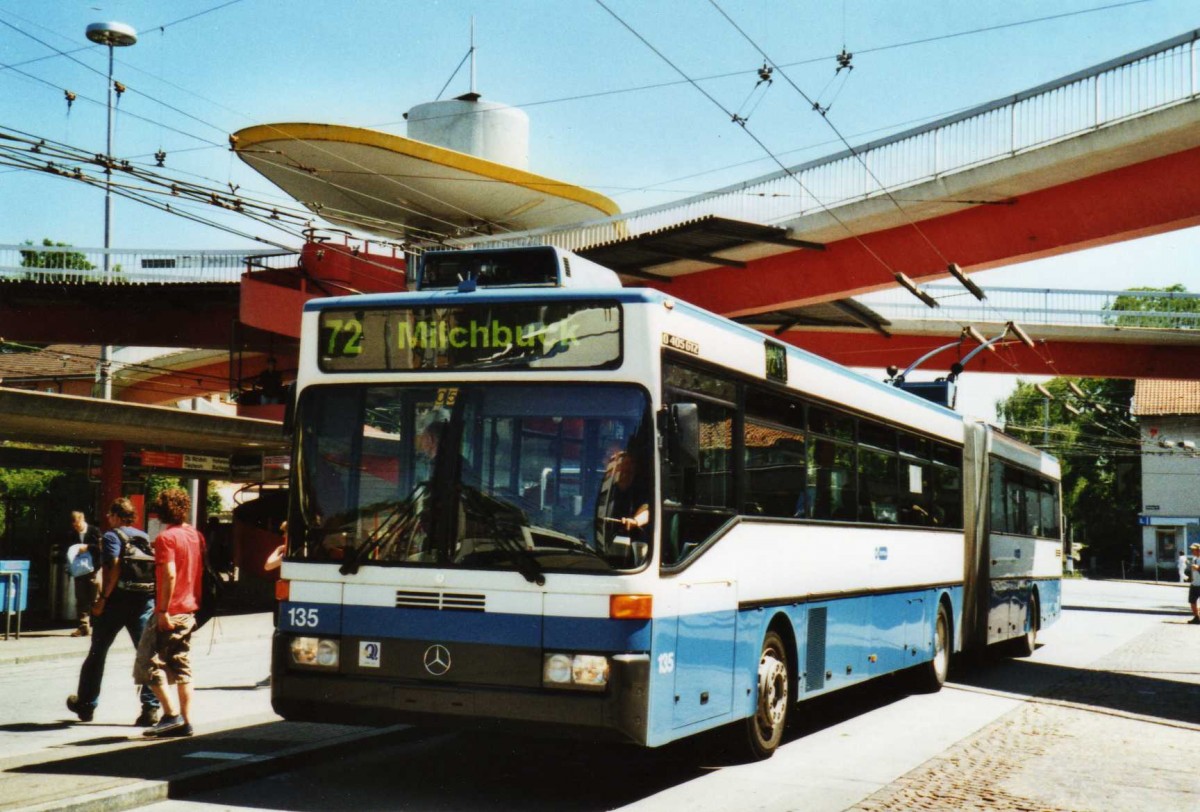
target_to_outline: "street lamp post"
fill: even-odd
[[[109,281],[111,266],[110,252],[111,244],[112,200],[111,194],[113,151],[113,89],[114,48],[131,46],[137,42],[137,32],[129,25],[117,22],[90,23],[86,29],[86,36],[90,41],[107,46],[109,51],[107,82],[106,171],[103,243],[103,268],[105,281]],[[112,392],[110,369],[111,359],[111,347],[106,344],[101,348],[100,367],[100,380],[103,399],[110,400]]]

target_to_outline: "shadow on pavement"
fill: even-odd
[[[140,735],[140,729],[127,737],[105,737],[75,744],[127,743],[140,745],[135,753],[126,748],[27,765],[12,769],[11,773],[30,773],[92,775],[123,778],[160,780],[203,764],[187,754],[206,750],[242,754],[247,757],[266,754],[279,749],[279,728],[289,724],[281,721],[228,731],[179,739],[153,741]]]
[[[75,747],[97,746],[122,743],[126,743],[136,739],[136,734],[132,734],[128,736],[107,736],[67,743],[62,746]]]
[[[78,723],[71,721],[59,721],[61,722],[41,723],[24,722],[0,725],[0,732],[23,733],[45,732],[50,731],[67,729],[72,727]]]
[[[1177,617],[1185,621],[1191,618],[1190,612],[1176,605],[1159,607],[1154,609],[1133,609],[1129,608],[1064,605],[1063,610],[1104,613],[1165,616]]]
[[[1192,724],[1200,724],[1200,684],[1167,678],[1161,674],[1098,670],[1061,666],[1016,659],[996,659],[977,666],[958,667],[952,676],[955,684],[1139,715]],[[1164,672],[1194,677],[1191,672]]]

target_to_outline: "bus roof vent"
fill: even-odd
[[[465,293],[484,288],[568,287],[573,288],[621,288],[620,279],[614,271],[553,246],[525,247],[426,252],[421,258],[417,282],[417,290],[455,290]]]

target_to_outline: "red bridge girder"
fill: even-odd
[[[670,283],[648,283],[686,301],[728,316],[740,316],[853,296],[896,286],[890,271],[878,260],[920,282],[946,277],[947,261],[971,272],[1198,225],[1200,220],[1200,148],[1194,148],[988,205],[980,205],[918,223],[920,230],[907,225],[828,243],[824,252],[796,251],[750,261],[745,268],[715,268],[677,277]],[[1130,273],[1129,286],[1137,285],[1136,274]]]
[[[1032,349],[1016,340],[999,344],[995,353],[984,351],[973,357],[964,374],[977,373],[1119,378],[1154,378],[1200,380],[1200,345],[1152,345],[1136,343],[1037,341]],[[846,366],[887,368],[891,364],[903,369],[924,354],[951,341],[945,336],[894,336],[890,339],[873,333],[793,331],[781,335],[779,339]],[[946,372],[959,356],[951,349],[925,362],[913,375],[918,379],[921,373]],[[968,353],[979,345],[969,341],[963,344],[962,355]]]

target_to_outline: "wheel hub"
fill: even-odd
[[[788,689],[785,665],[769,652],[764,654],[758,670],[759,688],[758,716],[762,724],[769,729],[773,729],[783,721],[786,710]]]

